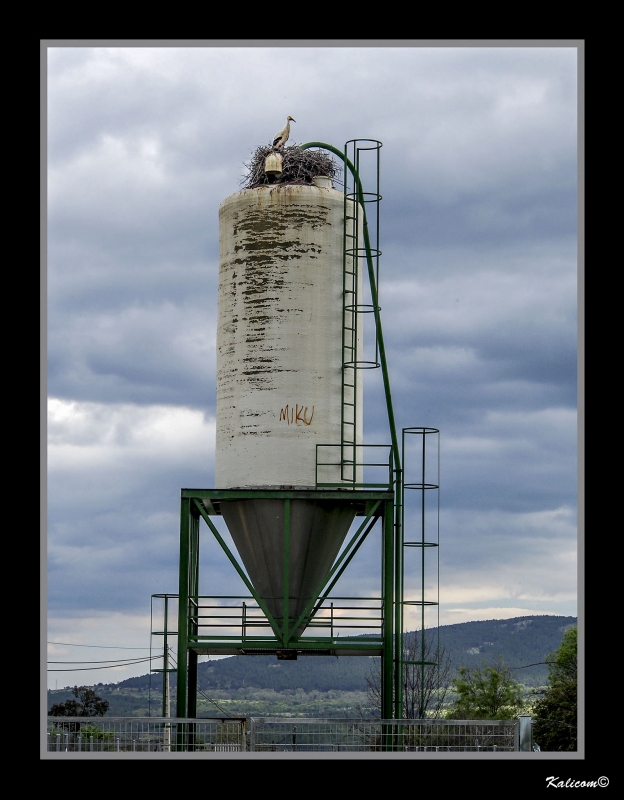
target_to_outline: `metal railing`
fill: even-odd
[[[523,739],[520,727],[530,730],[530,719],[494,721],[472,720],[389,720],[286,718],[271,717],[191,719],[171,718],[112,718],[48,717],[47,751],[60,753],[93,752],[121,753],[154,752],[165,754],[172,752],[321,752],[436,752],[501,753],[532,749]]]
[[[346,483],[341,471],[345,463],[343,444],[316,444],[316,473],[315,480],[317,488],[340,488],[367,489],[393,490],[395,479],[392,446],[387,444],[378,445],[366,444],[358,444],[353,447],[352,461],[348,462],[355,471],[360,471],[363,477],[361,482]]]
[[[190,598],[190,619],[196,631],[195,637],[224,641],[241,639],[248,642],[265,639],[272,634],[267,618],[253,598],[247,596],[209,597]],[[343,640],[366,633],[381,636],[382,616],[382,604],[380,599],[375,597],[356,598],[342,597],[329,597],[315,604],[313,618],[306,624],[308,636],[333,638],[339,636]],[[301,638],[306,639],[305,633]]]
[[[153,752],[166,753],[171,752],[208,751],[217,752],[246,750],[246,718],[233,718],[193,719],[145,717],[128,718],[110,717],[47,717],[47,752],[110,752]]]
[[[325,719],[251,718],[249,727],[250,749],[256,752],[289,751],[306,752],[473,752],[509,752],[515,749],[515,721],[384,720]]]

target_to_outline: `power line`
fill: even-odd
[[[97,661],[89,661],[85,660],[75,661],[48,661],[47,664],[81,664],[85,663],[90,664],[99,664],[123,662],[139,663],[147,658],[144,657],[136,657],[129,659],[121,659]],[[162,656],[150,656],[146,660],[162,658]]]
[[[228,711],[220,706],[217,701],[207,695],[201,688],[197,687],[198,693],[204,697],[204,699],[208,701],[214,705],[223,713],[230,718],[232,716]],[[175,667],[177,667],[177,662],[175,658],[172,653],[171,659]]]
[[[59,668],[48,669],[47,671],[87,671],[91,670],[112,668],[142,663],[153,660],[157,660],[163,657],[161,654],[157,656],[150,656],[145,658],[120,660],[113,663],[109,661],[48,661],[47,664],[81,664],[85,663],[92,664],[109,664],[109,666],[89,667],[79,667],[59,669]],[[198,692],[206,700],[215,706],[228,717],[232,716],[227,710],[221,707],[217,701],[207,695],[203,690],[198,687]],[[112,646],[78,645],[68,645],[70,646],[97,647],[109,648]],[[113,649],[150,649],[148,648],[110,648]],[[48,642],[48,644],[57,644],[62,645],[68,643],[52,642]],[[176,667],[175,659],[171,654],[171,659]]]
[[[47,644],[61,645],[65,646],[80,647],[86,647],[106,649],[114,649],[118,650],[121,649],[144,650],[148,650],[151,648],[145,647],[134,647],[112,646],[92,645],[69,643],[56,642],[48,641]]]
[[[137,664],[151,661],[153,657],[147,657],[128,662],[115,663],[108,666],[90,667],[79,667],[59,669],[59,668],[48,669],[47,671],[80,671],[102,669],[106,669],[110,668],[128,666],[132,664]],[[50,663],[103,663],[101,662],[47,662]]]
[[[208,701],[213,704],[228,717],[233,716],[229,712],[221,707],[217,702],[217,701],[212,698],[208,697],[206,693],[198,687],[198,692]]]

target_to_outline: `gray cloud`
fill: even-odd
[[[442,468],[442,612],[451,621],[526,607],[533,613],[573,613],[576,487],[577,120],[576,51],[574,47],[310,48],[60,48],[48,50],[48,390],[52,399],[49,429],[49,585],[51,624],[110,613],[128,615],[128,631],[148,608],[150,592],[177,591],[177,518],[180,487],[212,485],[219,204],[239,188],[249,155],[293,115],[291,142],[324,141],[339,147],[355,136],[381,139],[381,307],[398,426],[429,425],[441,428]],[[379,371],[366,376],[365,422],[368,442],[388,441],[385,404]],[[376,571],[377,545],[372,543],[361,552],[343,586],[355,590]],[[205,586],[227,594],[227,563],[207,544]]]

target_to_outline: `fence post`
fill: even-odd
[[[532,718],[528,715],[520,715],[515,728],[515,750],[523,752],[532,752]]]
[[[61,747],[60,746],[60,740],[61,736],[60,733],[57,733],[56,736],[56,751],[59,752],[60,752]]]

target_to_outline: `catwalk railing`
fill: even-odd
[[[213,597],[200,597],[190,600],[190,619],[197,632],[195,637],[199,640],[221,641],[238,640],[249,643],[266,640],[272,633],[268,620],[253,598],[245,596]],[[308,616],[309,621],[305,632],[299,640],[304,641],[311,636],[316,640],[326,638],[330,643],[338,636],[341,642],[354,642],[362,645],[362,634],[376,640],[380,637],[383,620],[382,601],[378,598],[329,597],[318,601]]]

